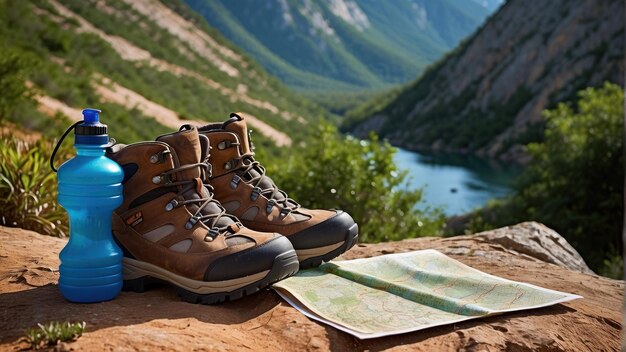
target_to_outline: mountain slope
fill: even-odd
[[[498,9],[503,3],[506,0],[472,0],[475,2],[484,7],[490,11],[494,11]]]
[[[34,111],[24,111],[8,118],[25,126],[50,132],[49,126],[68,126],[64,117],[74,120],[82,118],[77,110],[86,106],[102,107],[103,120],[111,126],[111,135],[124,142],[155,138],[157,134],[175,130],[183,123],[225,120],[232,111],[246,111],[256,117],[251,123],[261,144],[281,146],[290,144],[293,138],[303,137],[306,133],[305,124],[324,114],[321,109],[288,91],[285,87],[213,30],[183,3],[168,1],[166,5],[156,0],[124,1],[37,0],[30,2],[17,2],[0,0],[0,39],[2,56],[12,55],[35,66],[24,78],[26,84],[35,88],[39,111],[50,117],[37,116]]]
[[[541,111],[560,101],[573,99],[577,90],[589,86],[600,86],[605,80],[623,84],[624,70],[624,2],[619,0],[594,1],[582,0],[564,0],[543,2],[538,6],[529,6],[524,0],[510,0],[470,39],[445,58],[429,69],[415,82],[404,89],[353,110],[344,128],[362,136],[373,130],[388,138],[393,144],[412,149],[440,149],[452,151],[471,152],[514,159],[522,157],[522,145],[541,138],[543,126]]]
[[[400,0],[391,2],[371,0],[335,0],[331,1],[311,0],[304,1],[288,0],[273,0],[264,2],[263,7],[255,0],[184,0],[213,26],[256,59],[270,72],[290,86],[306,91],[346,91],[367,88],[379,88],[394,84],[406,82],[473,31],[489,13],[488,9],[474,2],[450,0]]]

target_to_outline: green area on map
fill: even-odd
[[[316,316],[320,320],[326,320],[362,334],[381,334],[415,330],[503,312],[526,309],[549,305],[580,297],[526,284],[503,279],[476,270],[433,250],[424,250],[414,252],[388,255],[371,258],[326,263],[318,268],[301,271],[295,276],[273,285],[275,289],[298,302],[301,308]]]

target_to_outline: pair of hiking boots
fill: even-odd
[[[115,240],[124,252],[124,289],[142,292],[154,283],[165,281],[176,286],[182,298],[188,302],[211,304],[243,297],[295,273],[301,268],[314,267],[343,253],[357,242],[358,226],[347,213],[337,210],[310,210],[302,207],[274,184],[255,157],[244,114],[232,114],[227,121],[197,128],[188,125],[182,126],[179,132],[159,136],[156,140],[128,145],[117,144],[107,149],[107,155],[124,169],[124,202],[113,214],[113,232]]]

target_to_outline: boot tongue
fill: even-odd
[[[208,140],[203,142],[201,138],[206,139],[206,136],[199,136],[196,127],[178,132],[158,137],[157,140],[168,144],[175,153],[178,159],[179,166],[198,163],[205,160],[208,156]],[[182,195],[188,200],[207,198],[210,196],[208,190],[204,187],[192,187]],[[176,176],[178,180],[185,180],[200,179],[201,175],[199,166],[185,171],[178,172]],[[223,210],[217,201],[210,201],[199,213],[203,215],[218,214]],[[235,222],[230,216],[222,216],[217,223],[213,223],[214,220],[207,220],[207,226],[212,227],[227,227]],[[187,203],[187,209],[194,214],[199,208],[202,202],[198,201],[197,203]]]
[[[232,113],[229,119],[222,124],[222,129],[232,132],[238,135],[239,142],[242,144],[239,145],[241,154],[246,154],[250,153],[254,154],[252,144],[246,122],[246,114],[238,112],[239,113]]]
[[[246,114],[239,112],[237,113],[232,113],[229,119],[222,124],[222,129],[232,132],[238,135],[239,141],[241,143],[240,147],[240,151],[243,155],[249,153],[254,155],[253,148],[246,122]],[[272,189],[276,187],[270,177],[264,176],[258,184],[258,187],[264,190]],[[262,175],[262,171],[256,167],[248,171],[249,179],[257,177]],[[280,203],[285,202],[285,197],[278,191],[273,198]],[[253,158],[251,157],[245,157],[245,162],[252,162]]]
[[[201,160],[201,153],[202,151],[197,129],[194,128],[170,134],[159,136],[157,140],[168,144],[175,153],[177,157],[178,161],[177,167],[192,164],[199,163]],[[184,179],[188,180],[200,177],[200,167],[196,167],[185,171],[178,172],[176,176],[179,181]]]

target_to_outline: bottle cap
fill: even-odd
[[[100,123],[99,118],[99,114],[102,110],[87,108],[82,111],[84,121],[76,126],[74,131],[76,144],[104,145],[108,143],[109,140],[108,135],[108,130],[107,125]]]

